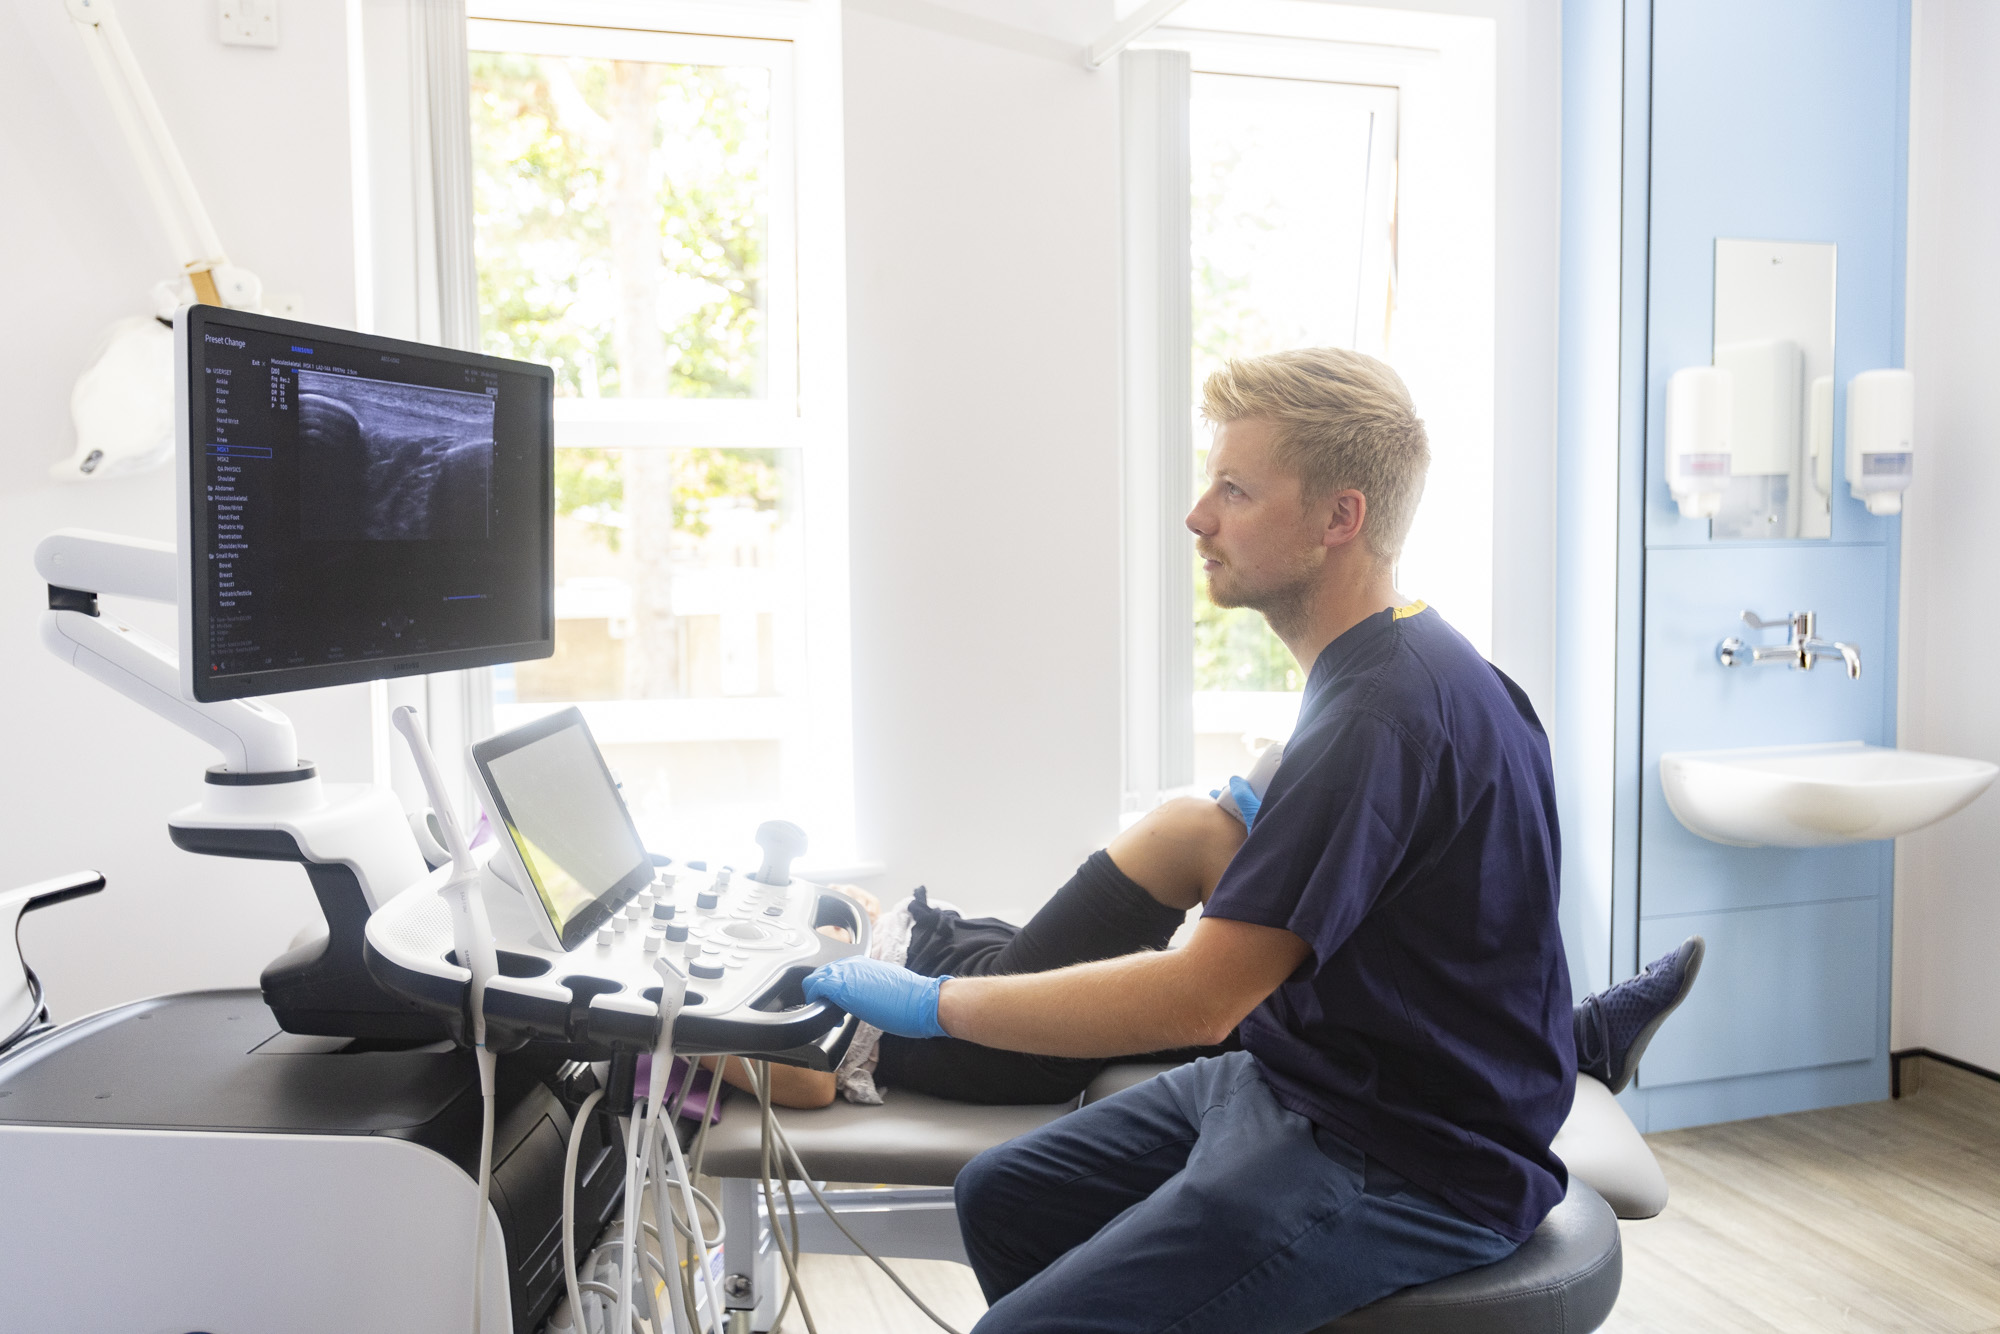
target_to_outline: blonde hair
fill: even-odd
[[[1263,419],[1274,423],[1274,452],[1279,462],[1300,477],[1303,500],[1310,505],[1337,490],[1360,490],[1367,505],[1361,536],[1375,558],[1388,564],[1399,554],[1421,496],[1430,458],[1426,433],[1400,377],[1387,364],[1361,353],[1335,348],[1310,348],[1235,360],[1208,377],[1203,387],[1203,416],[1218,426],[1244,419]]]

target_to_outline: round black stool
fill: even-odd
[[[1613,1310],[1621,1285],[1622,1263],[1618,1223],[1609,1205],[1590,1187],[1572,1176],[1566,1196],[1514,1254],[1499,1262],[1399,1292],[1320,1327],[1314,1334],[1581,1334],[1598,1329]]]

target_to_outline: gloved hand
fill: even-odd
[[[1261,798],[1245,778],[1233,775],[1229,780],[1228,788],[1247,831],[1254,827],[1254,822],[1261,808]]]
[[[809,1000],[827,1000],[886,1033],[908,1038],[931,1038],[947,1036],[938,1019],[939,990],[946,977],[927,977],[900,966],[862,957],[847,957],[821,967],[806,977],[802,989]]]

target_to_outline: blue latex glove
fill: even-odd
[[[862,957],[847,957],[821,967],[806,977],[802,987],[808,1000],[826,1000],[886,1033],[908,1038],[931,1038],[947,1036],[938,1019],[939,990],[946,977],[927,977],[900,966]]]
[[[1229,781],[1229,789],[1237,807],[1242,816],[1246,831],[1254,827],[1254,822],[1261,806],[1261,800],[1245,779],[1239,776],[1232,776]]]

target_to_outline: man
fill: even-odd
[[[991,1306],[979,1331],[1303,1331],[1392,1291],[1504,1258],[1563,1195],[1567,1174],[1548,1146],[1569,1108],[1575,1075],[1570,994],[1556,919],[1558,846],[1548,746],[1525,696],[1434,613],[1397,595],[1391,576],[1429,465],[1425,432],[1393,370],[1361,354],[1320,348],[1233,363],[1205,385],[1205,413],[1217,426],[1206,489],[1187,518],[1216,604],[1257,608],[1309,675],[1298,726],[1242,845],[1226,866],[1187,945],[1028,974],[948,978],[852,959],[813,975],[806,987],[888,1032],[1051,1056],[1088,1058],[1215,1044],[1238,1030],[1243,1050],[1184,1065],[980,1156],[960,1176],[956,1193],[968,1253]]]

